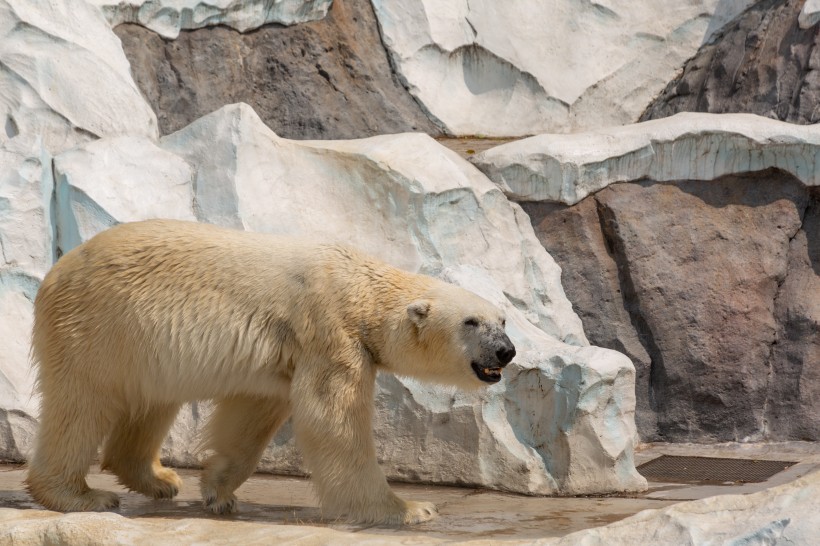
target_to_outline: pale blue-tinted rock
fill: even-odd
[[[183,220],[196,220],[193,210],[194,203],[192,186],[193,170],[184,160],[173,154],[162,150],[152,141],[142,137],[122,136],[99,140],[61,154],[54,161],[56,200],[57,245],[61,253],[65,253],[99,232],[119,223],[152,218],[169,218]]]
[[[813,125],[796,125],[749,114],[680,113],[663,119],[569,135],[555,134],[539,135],[489,149],[470,160],[512,199],[520,201],[545,201],[572,205],[613,183],[648,179],[658,181],[693,180],[711,180],[727,174],[737,174],[777,168],[790,173],[809,186],[820,185],[820,127]]]
[[[0,459],[20,460],[30,447],[30,439],[34,429],[38,400],[33,394],[34,375],[29,366],[29,344],[33,315],[33,301],[40,282],[54,259],[52,215],[53,186],[50,155],[43,149],[42,140],[23,135],[18,135],[8,141],[0,142],[0,341],[0,444]]]

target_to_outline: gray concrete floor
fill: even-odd
[[[463,540],[475,539],[518,540],[562,536],[575,531],[614,522],[646,509],[660,508],[677,502],[722,494],[749,493],[790,481],[820,467],[820,444],[795,442],[774,444],[725,444],[708,446],[687,444],[653,444],[640,446],[635,460],[639,464],[663,454],[798,461],[796,465],[760,484],[716,485],[692,485],[651,483],[648,491],[640,494],[578,497],[530,497],[484,490],[437,486],[392,484],[399,494],[409,499],[433,501],[439,506],[440,518],[426,524],[396,529],[357,526],[321,520],[316,499],[307,480],[300,478],[256,474],[238,489],[241,512],[226,519],[274,524],[304,524],[324,526],[352,533],[364,530],[388,536],[420,535]],[[185,484],[179,496],[172,501],[155,501],[124,491],[110,474],[94,469],[88,479],[92,486],[121,492],[121,515],[131,518],[197,518],[220,519],[209,515],[201,508],[198,487],[198,470],[179,470]],[[39,508],[22,488],[25,468],[18,465],[0,465],[0,507],[27,509]]]

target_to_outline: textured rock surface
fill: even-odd
[[[595,344],[617,350],[630,358],[636,369],[636,426],[643,440],[658,439],[657,413],[649,402],[649,377],[652,359],[643,336],[633,323],[633,316],[639,316],[633,294],[625,294],[619,278],[619,270],[610,241],[605,238],[601,228],[598,203],[594,197],[590,197],[571,207],[547,203],[523,202],[522,206],[530,217],[539,240],[562,267],[562,283],[575,311],[581,319],[588,338]]]
[[[815,25],[817,21],[817,5],[803,0],[764,0],[757,3],[722,30],[722,36],[713,42],[705,45],[685,64],[682,74],[670,82],[662,93],[651,103],[642,116],[641,120],[662,118],[678,112],[693,111],[718,113],[741,112],[752,113],[793,123],[805,124],[820,122],[820,33]]]
[[[723,115],[683,113],[670,118],[570,135],[545,134],[509,143],[480,153],[470,160],[512,198],[521,201],[540,201],[573,204],[613,183],[644,179],[667,181],[690,179],[709,180],[728,174],[758,171],[774,167],[790,173],[809,186],[820,186],[820,128],[813,126],[804,127],[746,114]]]
[[[0,459],[20,460],[28,451],[36,423],[33,417],[37,413],[38,399],[32,396],[33,378],[28,365],[29,341],[32,322],[33,300],[42,277],[53,262],[53,243],[51,199],[53,184],[51,173],[51,158],[40,140],[26,135],[20,135],[13,139],[0,143],[0,336],[3,345],[0,351]]]
[[[99,11],[82,0],[52,0],[48,2],[33,2],[29,0],[0,0],[0,129],[0,143],[20,134],[43,138],[47,150],[55,153],[96,137],[124,133],[138,134],[151,138],[157,138],[156,116],[142,98],[130,75],[129,66],[116,37]]]
[[[376,428],[381,456],[388,475],[398,479],[471,484],[529,493],[571,493],[639,489],[646,483],[634,470],[634,370],[628,359],[615,352],[589,346],[560,284],[560,271],[537,240],[525,214],[467,162],[426,135],[411,134],[377,137],[356,141],[291,141],[277,137],[246,104],[226,107],[161,140],[160,148],[128,138],[104,139],[55,158],[59,231],[74,235],[59,239],[61,252],[114,222],[160,213],[256,231],[297,234],[350,243],[403,268],[440,276],[474,291],[508,309],[508,330],[520,354],[502,383],[483,393],[466,394],[385,376],[380,379]],[[165,447],[165,458],[177,464],[197,464],[199,455],[190,450],[210,408],[199,403],[186,409]],[[283,472],[304,472],[286,426],[264,456],[261,469]],[[129,208],[131,187],[146,191],[147,180],[154,180],[149,193],[162,199],[144,211]],[[118,192],[109,192],[109,179],[119,180]],[[139,164],[152,166],[141,172]]]
[[[0,337],[3,341],[0,353],[0,459],[21,460],[30,448],[38,400],[32,393],[33,377],[28,364],[28,349],[32,318],[32,303],[41,279],[56,257],[57,238],[53,197],[52,155],[101,136],[128,133],[150,139],[158,136],[156,118],[131,78],[129,67],[118,40],[99,11],[82,0],[51,0],[47,2],[0,0]]]
[[[247,102],[277,134],[287,138],[355,138],[414,130],[438,135],[439,131],[394,77],[380,39],[373,9],[367,0],[335,0],[326,19],[285,28],[268,26],[244,35],[226,28],[218,27],[182,33],[175,41],[164,41],[154,33],[134,25],[123,25],[116,28],[138,84],[158,115],[161,132],[166,135],[229,103]]]
[[[770,390],[766,408],[767,434],[772,439],[790,438],[820,440],[820,192],[814,191],[804,216],[802,229],[790,240],[788,259],[788,271],[775,303],[775,317],[778,327],[776,343],[773,347]]]
[[[820,509],[820,473],[816,472],[793,482],[749,495],[724,495],[677,504],[661,509],[646,510],[617,522],[572,533],[563,537],[519,540],[514,536],[504,538],[503,544],[553,545],[602,544],[784,544],[813,545],[820,530],[816,515]],[[47,511],[0,508],[0,541],[21,546],[45,544],[149,543],[158,545],[239,543],[248,545],[263,544],[362,544],[371,546],[395,544],[453,544],[453,538],[432,536],[422,530],[400,534],[386,530],[357,529],[353,532],[308,525],[269,524],[194,518],[173,519],[160,517],[127,518],[116,514],[61,514]],[[498,539],[486,540],[458,540],[458,544],[490,545],[499,543]]]
[[[508,136],[584,129],[636,121],[647,104],[718,26],[752,2],[748,1],[638,2],[619,0],[592,2],[525,0],[511,6],[488,0],[477,0],[442,3],[417,0],[373,0],[383,39],[406,86],[425,108],[452,133]]]
[[[112,26],[124,23],[137,23],[156,32],[166,38],[176,38],[181,29],[194,29],[209,26],[222,25],[244,32],[272,23],[288,25],[321,19],[326,15],[333,0],[127,0],[87,0],[102,9]]]
[[[784,172],[768,171],[759,174],[663,184],[648,182],[613,185],[572,207],[526,204],[540,240],[562,266],[564,285],[593,343],[625,352],[637,365],[638,430],[645,439],[710,441],[764,438],[818,439],[817,370],[820,292],[816,249],[820,236],[815,219],[817,190],[808,188]]]
[[[163,151],[150,141],[143,138],[122,136],[99,140],[59,155],[54,162],[56,196],[55,221],[57,228],[57,253],[62,254],[101,231],[118,223],[153,218],[169,218],[183,220],[196,220],[192,210],[193,202],[193,170],[185,161],[171,153]]]
[[[778,487],[747,495],[721,495],[695,501],[681,503],[659,510],[646,510],[616,523],[567,535],[555,543],[563,545],[586,544],[729,544],[740,545],[763,544],[813,544],[820,531],[817,514],[820,509],[820,473],[815,472],[806,477]]]
[[[807,29],[820,22],[820,1],[816,0],[806,0],[799,14],[799,24],[802,29]]]

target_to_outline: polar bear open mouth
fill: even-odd
[[[477,362],[473,361],[471,365],[475,373],[480,380],[490,383],[496,383],[500,381],[502,377],[502,367],[489,367],[483,366]]]

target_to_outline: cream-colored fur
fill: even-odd
[[[211,398],[217,405],[203,444],[213,452],[203,471],[202,490],[205,506],[218,514],[236,509],[235,489],[250,476],[276,429],[292,414],[296,438],[326,513],[356,521],[395,524],[421,522],[436,516],[431,503],[402,501],[390,489],[376,459],[371,423],[374,382],[378,370],[471,388],[483,385],[476,367],[498,374],[515,352],[503,331],[503,314],[477,295],[435,279],[402,271],[347,248],[282,237],[240,232],[197,223],[156,220],[115,226],[63,256],[45,278],[36,299],[33,350],[42,396],[40,428],[26,483],[32,496],[47,508],[65,511],[110,509],[119,505],[116,494],[89,488],[84,478],[100,444],[105,442],[102,463],[128,488],[156,498],[172,498],[182,483],[174,471],[159,464],[159,448],[182,403]]]

